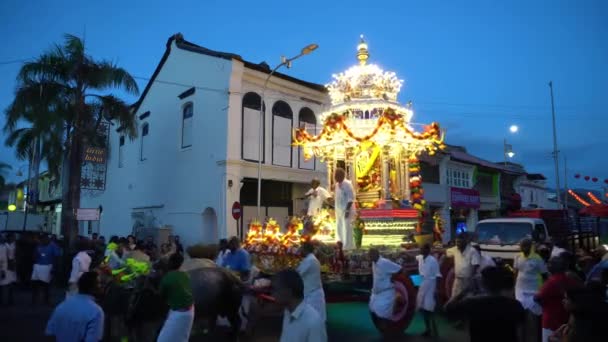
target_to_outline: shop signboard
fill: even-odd
[[[480,205],[480,195],[477,190],[471,189],[451,187],[450,191],[451,197],[451,206],[454,208],[464,208],[479,209]]]
[[[77,221],[99,221],[100,215],[100,210],[98,209],[84,208],[80,208],[75,210],[75,214]]]

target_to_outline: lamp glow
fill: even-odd
[[[519,129],[517,125],[511,125],[509,129],[511,133],[517,133]]]
[[[513,151],[509,151],[508,153],[507,151],[507,155],[509,158],[513,158],[515,155],[515,153]]]
[[[9,205],[8,206],[8,210],[12,212],[16,210],[17,208],[15,204],[11,204]]]

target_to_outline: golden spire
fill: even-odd
[[[361,35],[360,38],[360,42],[357,47],[358,49],[357,57],[359,61],[360,65],[365,65],[369,57],[368,46],[364,39],[363,35]]]

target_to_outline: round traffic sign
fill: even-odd
[[[239,202],[234,202],[232,208],[232,215],[235,220],[239,220],[240,219],[242,214],[242,210],[241,206]]]

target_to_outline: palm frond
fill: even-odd
[[[134,139],[137,138],[137,121],[134,113],[130,106],[122,100],[112,95],[107,95],[103,96],[99,95],[92,95],[96,104],[100,110],[99,114],[108,121],[113,122],[117,122],[120,127],[123,127],[123,130],[130,139]]]
[[[88,66],[87,75],[88,84],[92,89],[101,90],[112,88],[121,89],[131,94],[135,95],[139,95],[139,89],[135,80],[126,70],[115,65],[107,61],[102,61],[102,62],[94,64]]]
[[[64,34],[64,51],[72,58],[76,60],[84,60],[85,56],[85,48],[84,43],[82,39],[74,35],[70,34]]]

